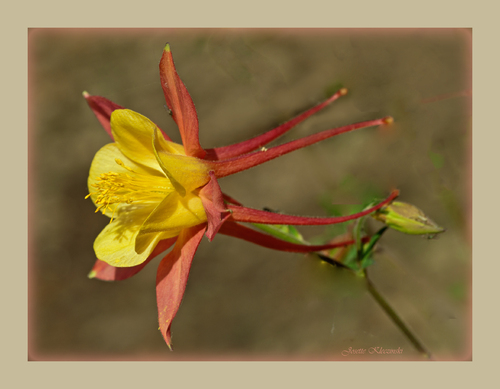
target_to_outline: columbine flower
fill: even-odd
[[[245,226],[237,222],[297,225],[323,225],[348,221],[364,216],[391,202],[399,193],[394,190],[386,200],[360,213],[342,217],[319,218],[291,216],[247,208],[221,192],[217,179],[245,170],[290,152],[342,133],[360,128],[391,123],[391,117],[362,122],[328,130],[266,150],[263,146],[282,135],[294,126],[348,92],[342,88],[328,99],[291,120],[268,132],[244,142],[219,148],[205,150],[199,144],[197,114],[189,93],[176,72],[168,43],[160,60],[160,78],[166,102],[179,129],[183,145],[176,144],[149,119],[99,96],[92,96],[84,91],[84,97],[105,129],[114,141],[98,151],[91,165],[88,182],[89,194],[97,209],[110,218],[110,222],[95,240],[94,249],[98,259],[88,277],[106,280],[122,280],[136,274],[153,258],[175,245],[161,261],[157,273],[156,288],[160,330],[169,348],[171,343],[170,327],[179,307],[185,288],[192,259],[204,234],[211,241],[218,232],[277,250],[307,253],[354,244],[351,240],[315,246],[288,242]]]

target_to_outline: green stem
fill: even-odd
[[[432,359],[431,353],[429,352],[417,338],[402,320],[396,312],[388,303],[384,298],[377,290],[372,282],[369,278],[365,268],[364,272],[367,288],[369,292],[372,296],[391,319],[396,325],[404,334],[413,345],[424,357],[428,359]]]

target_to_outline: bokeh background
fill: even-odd
[[[273,144],[277,144],[329,128],[390,115],[396,120],[391,128],[369,128],[336,137],[220,181],[222,190],[251,208],[269,208],[291,214],[325,216],[334,211],[350,213],[354,205],[388,194],[395,186],[401,190],[400,200],[416,205],[447,231],[435,240],[388,231],[380,243],[370,272],[373,282],[427,348],[439,359],[470,359],[471,308],[470,303],[471,255],[470,205],[471,185],[471,31],[462,29],[436,30],[212,30],[194,29],[140,30],[64,30],[36,29],[29,32],[29,342],[31,359],[175,359],[251,359],[350,360],[342,355],[342,350],[373,347],[402,348],[404,353],[391,359],[420,359],[418,353],[367,292],[362,281],[346,271],[324,264],[314,256],[276,252],[219,234],[212,243],[204,239],[194,259],[183,303],[172,327],[174,352],[169,351],[158,330],[155,291],[155,275],[159,257],[130,280],[110,283],[86,278],[94,262],[93,241],[109,220],[95,211],[92,201],[86,200],[88,171],[94,154],[109,140],[83,98],[82,91],[106,97],[153,120],[176,141],[181,141],[175,125],[167,113],[157,68],[165,42],[170,42],[177,69],[193,99],[199,115],[201,145],[207,148],[230,144],[258,135],[323,100],[341,86],[348,87],[350,93]],[[306,238],[317,240],[328,236],[325,227],[299,228]]]

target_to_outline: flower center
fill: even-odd
[[[132,169],[124,164],[120,159],[115,159],[116,163],[131,173],[119,173],[113,172],[103,173],[98,177],[96,182],[91,185],[96,191],[88,194],[85,198],[96,195],[95,202],[97,208],[95,212],[101,211],[104,214],[109,209],[113,211],[112,220],[118,204],[131,204],[135,202],[144,203],[159,203],[169,194],[174,190],[173,186],[168,178],[145,174],[136,172]]]

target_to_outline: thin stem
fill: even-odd
[[[327,256],[317,253],[318,257],[322,260],[334,266],[339,266],[347,269],[359,276],[361,275],[365,278],[368,291],[393,322],[403,333],[418,351],[427,359],[432,359],[432,355],[418,339],[395,311],[378,291],[368,276],[368,273],[366,268],[360,271],[356,271],[339,262],[338,262]],[[361,243],[362,258],[359,257],[360,251],[358,249],[358,265],[360,260],[372,250],[378,239],[371,240],[369,246],[363,250],[363,243],[365,243],[362,238],[357,244]],[[376,235],[380,238],[387,229],[387,227],[383,227]]]
[[[372,296],[380,306],[386,313],[396,325],[404,334],[413,345],[424,357],[428,359],[432,359],[431,353],[426,349],[423,345],[412,332],[395,311],[378,291],[368,276],[366,269],[365,268],[364,274],[366,281],[367,289]]]

